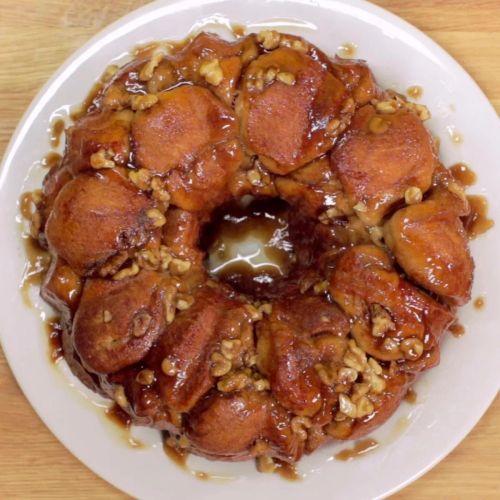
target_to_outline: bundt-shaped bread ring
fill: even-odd
[[[229,42],[206,32],[175,48],[160,44],[141,51],[104,84],[91,106],[67,131],[65,156],[47,175],[39,204],[39,241],[49,248],[53,260],[42,287],[42,296],[62,314],[65,358],[74,373],[88,386],[114,400],[134,423],[167,431],[175,445],[214,460],[241,460],[258,457],[268,469],[272,458],[293,462],[329,440],[353,439],[371,432],[394,412],[419,373],[438,363],[440,339],[455,318],[455,307],[469,301],[473,267],[461,218],[469,212],[463,189],[439,163],[435,144],[422,122],[430,116],[426,108],[379,88],[367,64],[361,61],[330,58],[303,38],[266,31]],[[288,243],[280,248],[292,255],[287,269],[268,286],[239,289],[208,268],[204,232],[227,202],[244,199],[281,198]]]

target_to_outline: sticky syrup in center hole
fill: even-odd
[[[266,294],[280,280],[287,277],[295,262],[294,250],[289,231],[288,214],[289,205],[281,199],[257,199],[245,197],[240,200],[226,205],[217,210],[212,219],[204,228],[201,245],[207,252],[205,266],[212,275],[229,284],[239,291],[257,296]]]

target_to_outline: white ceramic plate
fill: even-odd
[[[163,454],[158,434],[150,430],[133,431],[149,445],[142,449],[131,449],[95,407],[104,403],[88,392],[66,370],[62,362],[55,369],[47,361],[47,341],[42,332],[39,299],[35,310],[25,306],[18,288],[25,263],[18,219],[18,199],[21,192],[40,186],[41,172],[38,160],[47,152],[49,123],[54,115],[67,116],[68,104],[80,103],[105,66],[139,43],[160,39],[182,39],[195,26],[229,34],[222,26],[230,21],[250,25],[251,31],[269,27],[301,34],[331,55],[346,41],[358,45],[357,56],[368,60],[380,82],[401,91],[416,83],[424,88],[423,100],[434,114],[428,127],[441,138],[442,157],[447,166],[459,160],[469,163],[479,176],[473,190],[489,197],[491,216],[500,220],[498,169],[500,162],[500,128],[496,114],[478,87],[455,61],[426,36],[398,18],[362,0],[185,0],[155,2],[129,15],[101,32],[66,62],[35,99],[16,130],[6,154],[0,174],[2,244],[0,248],[0,260],[3,264],[1,284],[0,323],[2,344],[14,374],[31,404],[60,441],[91,469],[111,483],[135,497],[149,499],[174,497],[178,500],[197,498],[232,499],[274,498],[281,494],[289,500],[310,496],[344,498],[372,498],[390,494],[420,476],[453,449],[478,421],[498,391],[499,338],[496,312],[500,310],[500,296],[496,288],[500,280],[500,267],[496,263],[500,236],[496,228],[471,244],[477,265],[473,296],[485,296],[486,306],[480,313],[468,305],[459,314],[468,331],[462,339],[446,338],[440,366],[423,376],[417,385],[418,403],[413,406],[404,403],[390,421],[373,435],[382,443],[376,450],[352,462],[337,462],[330,457],[344,445],[327,446],[301,462],[298,470],[306,475],[302,482],[289,483],[278,477],[258,474],[251,463],[230,464],[193,458],[191,467],[223,476],[218,480],[200,481],[171,463]],[[450,132],[457,131],[465,138],[461,144],[452,143]]]

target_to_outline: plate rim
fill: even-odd
[[[172,8],[186,4],[194,5],[188,0],[155,0],[128,13],[101,29],[65,59],[36,94],[23,114],[14,130],[3,155],[0,165],[0,193],[6,188],[5,180],[9,166],[21,142],[47,100],[57,92],[66,79],[65,75],[74,66],[90,58],[98,51],[98,42],[109,37],[110,41],[119,37],[121,32],[131,31],[134,25],[145,24],[139,22],[144,16],[161,8]],[[445,49],[425,33],[407,21],[388,10],[365,0],[288,0],[292,3],[310,6],[311,9],[324,4],[343,4],[350,8],[355,7],[369,12],[380,18],[385,18],[391,25],[400,27],[433,51],[437,57],[473,87],[492,117],[496,119],[496,127],[500,136],[500,120],[491,102],[475,80]],[[0,331],[0,342],[11,373],[31,407],[47,428],[68,451],[81,463],[99,477],[119,490],[128,494],[121,486],[79,456],[79,452],[75,451],[75,446],[62,437],[54,426],[47,421],[47,417],[30,395],[30,388],[22,382],[12,367],[11,352],[7,349],[2,327]],[[385,498],[401,490],[421,477],[433,468],[454,450],[469,434],[489,408],[497,396],[499,387],[485,398],[486,403],[479,415],[466,425],[467,430],[464,434],[450,439],[447,447],[432,460],[409,478],[385,492],[377,498]],[[201,0],[197,5],[208,5],[234,2],[236,0]],[[286,3],[286,0],[267,0],[267,3]]]

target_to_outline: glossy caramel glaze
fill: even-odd
[[[32,251],[23,282],[42,281],[42,297],[60,313],[60,322],[50,324],[54,358],[63,354],[74,374],[91,389],[117,402],[107,413],[124,424],[149,426],[165,432],[165,451],[184,467],[188,453],[227,461],[258,459],[258,469],[297,479],[293,464],[330,440],[360,439],[386,421],[408,394],[419,373],[439,363],[441,336],[455,324],[455,307],[469,301],[474,268],[466,239],[487,229],[486,207],[480,198],[466,197],[464,190],[475,178],[464,165],[446,169],[440,164],[434,141],[422,122],[430,116],[426,108],[380,88],[365,61],[327,56],[303,38],[274,32],[247,35],[241,29],[233,43],[203,32],[180,43],[159,42],[140,48],[125,67],[109,67],[65,131],[65,156],[48,155],[43,163],[48,169],[41,191],[24,195],[20,202],[21,213],[30,221]],[[368,438],[336,458],[349,459],[377,446]],[[53,147],[62,133],[61,120],[52,127]],[[205,480],[208,474],[190,471],[195,477]]]

